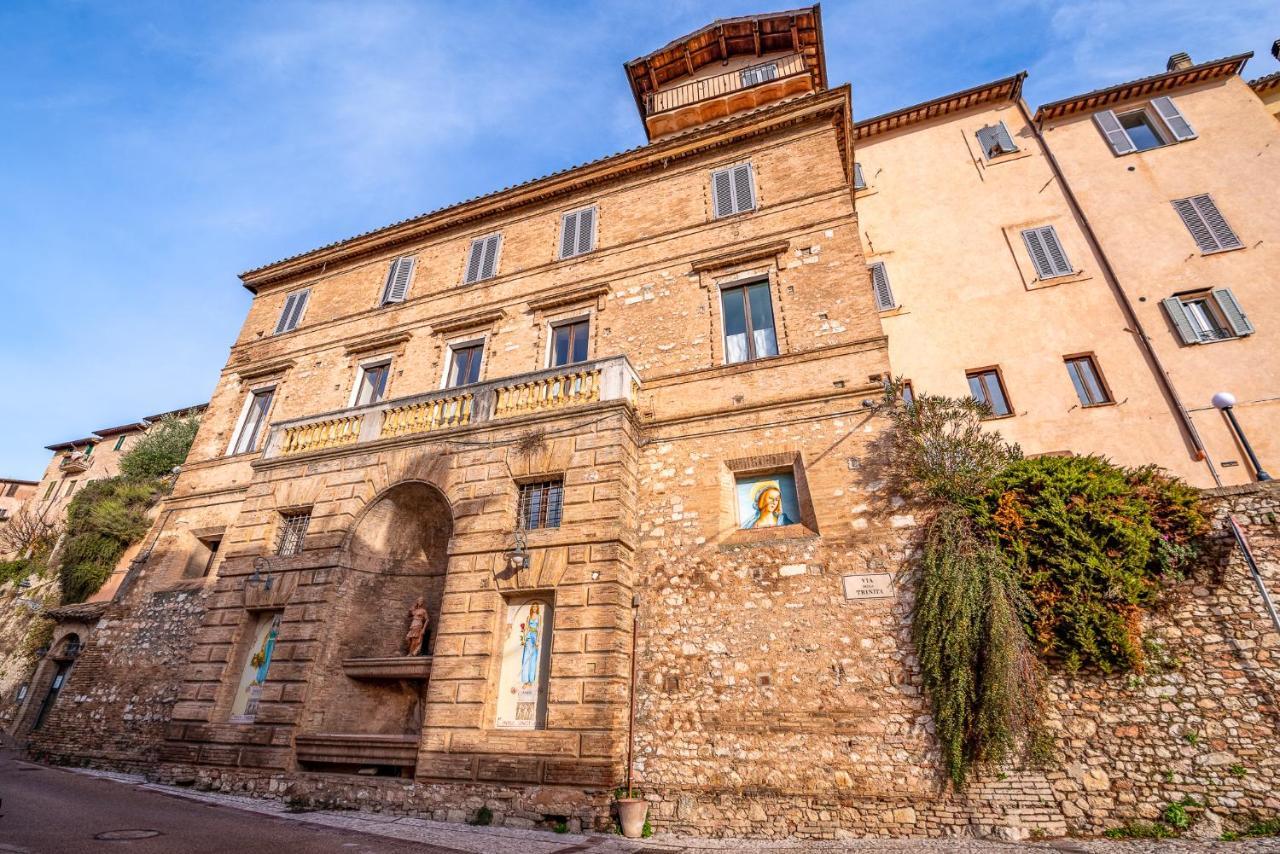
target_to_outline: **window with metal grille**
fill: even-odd
[[[518,524],[521,529],[556,528],[560,527],[563,499],[563,480],[551,480],[542,482],[521,484],[519,488],[518,511]]]
[[[967,377],[972,397],[980,403],[986,404],[990,408],[991,417],[1004,417],[1013,414],[998,368],[993,367],[968,372]]]
[[[1231,249],[1241,248],[1243,244],[1228,224],[1208,193],[1192,197],[1173,200],[1171,203],[1187,228],[1201,252],[1208,253]]]
[[[289,556],[298,554],[302,551],[304,538],[311,517],[310,510],[305,511],[282,514],[278,533],[276,553],[281,556]]]
[[[712,190],[714,217],[719,218],[753,210],[756,206],[752,168],[750,162],[714,171],[712,175]]]
[[[1111,403],[1112,399],[1093,356],[1088,355],[1065,357],[1068,373],[1082,406],[1096,406]]]

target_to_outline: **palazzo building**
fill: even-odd
[[[1022,74],[854,124],[848,87],[829,84],[818,7],[718,21],[624,66],[648,140],[644,146],[324,246],[241,274],[253,300],[174,490],[53,710],[29,746],[44,758],[143,769],[167,781],[463,819],[485,805],[507,824],[560,820],[603,827],[612,790],[631,776],[651,800],[658,825],[710,833],[830,836],[846,833],[944,833],[967,827],[1094,827],[1116,809],[1089,797],[1097,778],[1034,771],[984,781],[963,797],[946,791],[909,640],[910,578],[918,521],[878,476],[879,400],[887,377],[905,375],[915,391],[982,396],[1005,431],[1032,453],[1103,453],[1127,464],[1156,462],[1200,484],[1251,480],[1224,430],[1201,408],[1210,372],[1225,365],[1251,428],[1268,433],[1267,372],[1243,370],[1266,359],[1279,316],[1260,276],[1280,244],[1275,211],[1254,198],[1275,183],[1280,128],[1240,77],[1241,57],[1029,111],[1021,99]],[[1120,135],[1098,111],[1146,109],[1160,151],[1118,151]],[[1192,285],[1229,335],[1189,340],[1167,301],[1190,307]],[[1204,194],[1217,199],[1241,245],[1209,248],[1181,200],[1205,220]],[[1177,158],[1239,158],[1239,174],[1188,173]],[[1252,749],[1270,736],[1250,719],[1226,740]],[[1129,227],[1160,238],[1142,270]],[[1223,297],[1224,290],[1255,319],[1248,334]],[[214,572],[190,572],[219,543]],[[1072,685],[1063,703],[1090,707]]]

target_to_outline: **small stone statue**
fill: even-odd
[[[410,656],[422,654],[423,641],[429,622],[429,615],[424,603],[423,597],[418,597],[409,612],[410,625],[405,638],[407,649],[405,654]]]

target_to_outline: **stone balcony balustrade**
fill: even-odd
[[[272,424],[262,459],[277,459],[393,438],[477,425],[527,415],[555,412],[601,401],[621,400],[632,403],[641,384],[626,356],[616,356],[361,406]]]
[[[59,470],[66,473],[82,473],[88,470],[93,464],[94,458],[81,452],[78,451],[67,454],[59,463]]]

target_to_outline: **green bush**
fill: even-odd
[[[110,575],[127,548],[144,536],[150,525],[148,512],[165,490],[165,482],[158,480],[133,480],[122,476],[90,482],[73,498],[67,510],[67,536],[59,555],[59,575],[62,583],[64,603],[82,602],[97,591]]]
[[[33,573],[42,574],[44,570],[44,564],[38,560],[31,558],[20,558],[9,561],[0,561],[0,585],[20,581]]]
[[[1157,604],[1170,583],[1178,581],[1195,556],[1194,540],[1208,529],[1195,489],[1152,468],[1123,469],[1099,457],[1050,457],[1016,460],[994,477],[978,514],[978,524],[994,538],[1011,562],[1036,614],[1028,626],[1042,654],[1062,661],[1068,670],[1093,665],[1105,672],[1144,669],[1144,651],[1141,632],[1143,610]]]
[[[120,460],[120,470],[126,477],[137,480],[161,478],[170,474],[173,468],[182,464],[186,459],[199,427],[199,418],[194,416],[182,418],[167,416],[154,424],[148,431]]]

